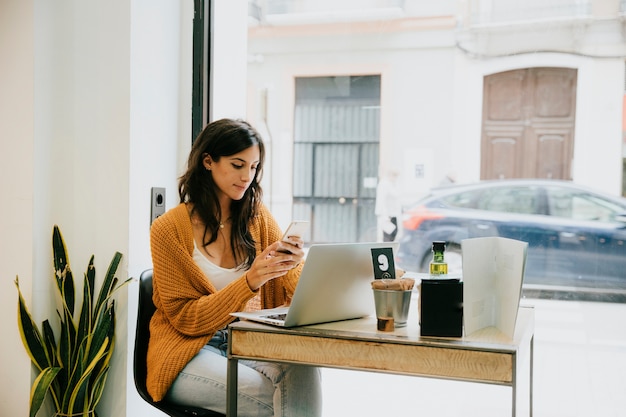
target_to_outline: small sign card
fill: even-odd
[[[393,254],[393,249],[390,247],[386,247],[382,248],[371,248],[373,266],[374,274],[374,279],[396,279],[395,268]]]

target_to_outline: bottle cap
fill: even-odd
[[[445,250],[445,242],[443,241],[434,241],[432,244],[432,250],[435,252],[444,252]]]

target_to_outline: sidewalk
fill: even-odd
[[[524,299],[521,304],[535,306],[534,417],[626,417],[626,304],[622,304]],[[469,416],[492,417],[511,416],[511,387],[502,386],[333,369],[324,368],[323,372],[324,402],[324,417],[368,416],[427,416],[448,417]],[[528,416],[528,403],[527,378],[518,386],[518,416]]]

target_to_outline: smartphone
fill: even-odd
[[[296,236],[302,238],[304,237],[309,227],[309,221],[301,220],[292,221],[286,230],[281,240],[284,241],[288,241],[288,236]]]
[[[296,220],[291,222],[283,235],[282,241],[287,241],[287,237],[291,236],[295,236],[303,238],[308,229],[309,225],[309,221],[301,220]]]

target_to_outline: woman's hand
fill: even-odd
[[[300,238],[290,237],[288,242],[283,241],[279,241],[267,247],[254,261],[251,267],[247,273],[247,281],[251,289],[255,291],[270,280],[284,275],[299,264],[304,257],[303,242]]]

